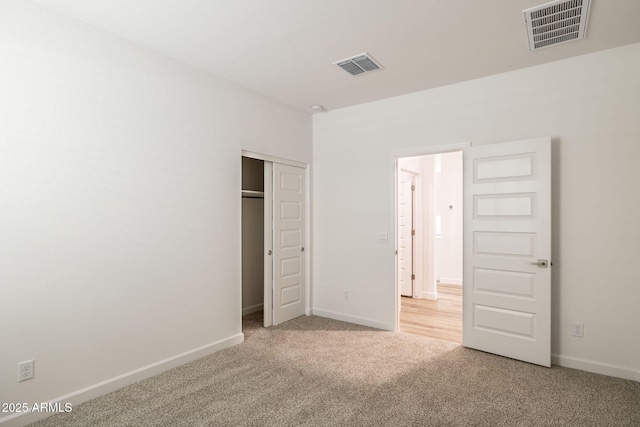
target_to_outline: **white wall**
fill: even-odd
[[[433,202],[435,198],[436,190],[434,183],[435,155],[429,155],[427,156],[421,156],[422,176],[421,188],[422,194],[422,236],[423,250],[422,255],[423,275],[422,298],[434,300],[438,298],[437,289],[437,281],[435,264],[436,258],[435,225],[435,211]]]
[[[259,198],[242,198],[242,303],[243,315],[252,313],[263,310],[264,298],[264,200]]]
[[[462,255],[463,251],[462,226],[462,202],[463,198],[462,189],[462,151],[455,152],[439,154],[441,161],[441,172],[436,172],[433,176],[435,192],[434,203],[435,215],[441,217],[441,235],[435,239],[435,277],[440,283],[462,285]]]
[[[636,269],[640,236],[640,201],[638,197],[640,138],[640,43],[526,69],[344,109],[314,116],[314,256],[314,312],[390,329],[394,327],[394,243],[376,243],[376,233],[383,231],[393,232],[393,156],[434,146],[467,142],[481,144],[546,136],[553,137],[553,267],[552,348],[554,362],[631,378],[640,379],[640,337],[636,331],[640,320],[640,270]],[[585,338],[571,337],[571,321],[584,321]],[[346,302],[340,297],[346,288],[352,297]]]
[[[416,273],[415,296],[434,300],[438,298],[436,281],[445,278],[445,283],[460,284],[462,275],[462,156],[461,152],[435,154],[398,158],[398,169],[404,169],[417,173],[415,203],[419,205],[414,214],[415,227],[417,234],[415,241],[415,263],[414,269]],[[442,216],[442,231],[440,238],[436,239],[435,230],[435,215]],[[443,169],[439,174],[435,170],[435,159],[439,156],[443,161]],[[447,208],[450,203],[455,205],[453,211]]]
[[[279,104],[262,96],[28,2],[4,1],[0,6],[0,240],[0,402],[42,402],[83,390],[90,396],[90,388],[143,368],[164,369],[168,364],[153,368],[153,364],[205,353],[241,340],[240,228],[241,149],[304,162],[311,160],[311,116]],[[35,357],[35,379],[17,383],[18,362]]]

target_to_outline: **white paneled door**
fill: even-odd
[[[273,299],[273,324],[277,325],[305,314],[305,250],[304,246],[305,228],[305,170],[298,167],[274,163],[273,168],[274,208],[273,222],[273,272],[274,276]]]
[[[551,263],[551,144],[549,138],[476,146],[464,151],[464,251],[463,345],[469,347],[544,366],[550,366]]]
[[[414,223],[413,225],[414,176],[411,172],[401,169],[399,174],[398,197],[398,264],[398,280],[401,296],[413,296],[414,269],[413,266],[414,254],[413,237]]]

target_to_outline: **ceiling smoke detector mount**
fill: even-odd
[[[551,46],[585,38],[586,32],[590,0],[557,0],[539,6],[527,9],[523,11],[527,30],[529,46],[529,51],[534,51]]]
[[[338,66],[353,76],[369,72],[378,70],[383,68],[381,64],[374,60],[367,52],[334,62],[333,64]]]

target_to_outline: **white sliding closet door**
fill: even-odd
[[[305,314],[305,246],[305,172],[303,168],[283,164],[273,163],[273,276],[274,280],[273,293],[273,324],[277,325]]]

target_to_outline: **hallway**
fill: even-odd
[[[400,316],[400,331],[412,334],[435,338],[458,343],[462,343],[462,287],[458,285],[443,285],[438,285],[438,300],[432,300],[402,297]]]

